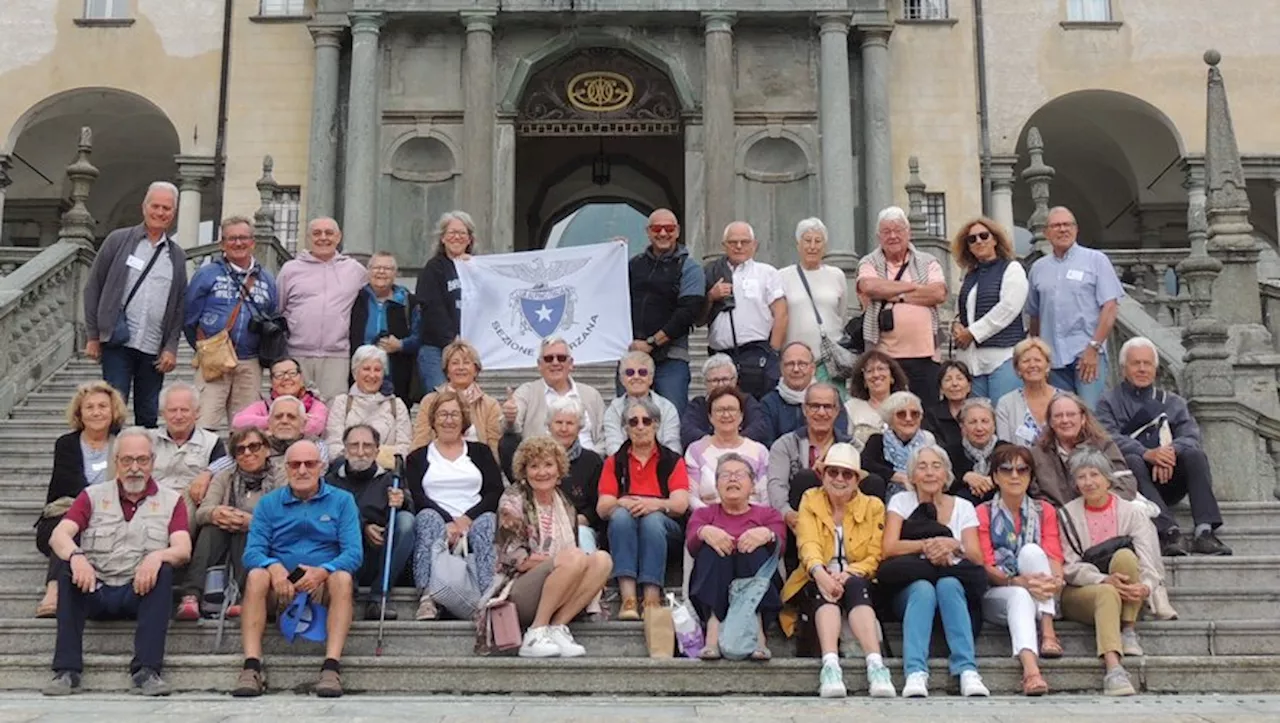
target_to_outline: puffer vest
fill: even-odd
[[[121,507],[118,481],[113,480],[88,488],[87,493],[93,508],[88,525],[80,534],[80,545],[104,584],[114,586],[127,584],[133,579],[136,569],[146,555],[169,546],[169,526],[174,509],[180,497],[179,493],[159,485],[155,494],[142,501],[131,520],[126,521]]]
[[[977,265],[964,279],[957,301],[958,310],[966,327],[984,316],[999,303],[1004,274],[1010,261],[1006,259],[997,259],[989,263]],[[1005,348],[1013,347],[1026,336],[1021,314],[1014,321],[988,338],[977,344],[978,347]],[[973,319],[968,318],[967,307],[968,294],[976,285],[975,314]]]

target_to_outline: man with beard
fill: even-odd
[[[357,584],[370,587],[369,600],[365,609],[365,619],[376,620],[380,614],[379,600],[382,593],[382,574],[385,557],[386,527],[390,508],[396,508],[395,536],[393,540],[389,584],[394,585],[406,568],[415,548],[415,521],[412,499],[399,488],[392,489],[394,471],[384,469],[376,463],[381,441],[379,433],[370,425],[358,424],[346,429],[343,438],[345,456],[334,459],[325,478],[325,482],[353,494],[359,509],[364,541],[363,550],[364,562],[357,576]],[[387,607],[386,620],[397,620],[395,608]]]
[[[272,450],[271,457],[272,465],[283,469],[283,455],[294,442],[304,439],[316,442],[321,449],[321,458],[325,466],[320,470],[323,476],[329,462],[327,447],[318,437],[303,434],[307,418],[304,404],[298,397],[283,395],[274,399],[269,407],[267,428],[268,442]]]
[[[144,428],[132,427],[120,432],[114,444],[115,483],[98,484],[81,491],[50,537],[50,548],[61,563],[58,567],[57,641],[52,666],[55,678],[42,691],[49,696],[67,696],[79,688],[83,665],[83,633],[86,620],[137,619],[134,657],[130,667],[134,692],[149,696],[169,695],[170,688],[161,677],[175,568],[184,565],[190,558],[191,548],[186,507],[180,494],[157,484],[151,477],[154,457],[150,435]]]

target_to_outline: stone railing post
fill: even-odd
[[[59,239],[81,244],[90,249],[95,247],[95,222],[88,210],[85,203],[99,174],[98,170],[90,161],[92,150],[92,129],[86,126],[81,128],[76,159],[66,169],[66,174],[71,182],[71,207],[62,215]]]
[[[908,159],[908,181],[904,187],[908,195],[908,221],[911,231],[912,242],[921,250],[933,255],[941,265],[947,278],[949,287],[954,287],[951,277],[953,271],[950,256],[950,247],[947,239],[932,233],[928,225],[928,217],[926,209],[926,195],[927,187],[920,175],[920,165],[917,157],[913,156]],[[953,302],[950,294],[943,306],[949,308]]]
[[[1033,213],[1028,221],[1028,228],[1033,236],[1033,254],[1042,255],[1049,253],[1050,249],[1045,233],[1049,209],[1050,185],[1056,172],[1054,168],[1044,163],[1044,143],[1037,127],[1031,127],[1028,132],[1027,147],[1031,162],[1021,173],[1022,180],[1028,184],[1035,207]]]
[[[274,271],[279,269],[279,259],[275,258],[275,246],[272,242],[276,240],[274,206],[279,187],[273,176],[274,161],[271,155],[265,155],[262,164],[262,175],[256,183],[260,198],[260,204],[254,215],[255,254],[264,267]]]

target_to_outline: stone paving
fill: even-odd
[[[797,698],[455,697],[451,696],[419,697],[352,696],[335,702],[288,694],[238,702],[226,696],[186,695],[149,701],[124,695],[80,695],[67,699],[53,700],[30,694],[0,694],[0,723],[71,721],[79,722],[137,720],[199,723],[219,721],[250,723],[265,720],[350,721],[436,723],[510,720],[529,721],[709,721],[742,723],[748,721],[790,722],[835,721],[918,723],[938,721],[1037,723],[1086,719],[1160,723],[1273,723],[1280,720],[1280,695],[1220,696],[1142,696],[1125,699],[1062,695],[1033,700],[1010,697],[978,700],[938,697],[927,700],[873,701],[862,697],[830,702],[814,698]]]

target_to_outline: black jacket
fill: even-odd
[[[355,497],[360,514],[362,527],[369,524],[387,526],[389,509],[387,491],[392,487],[394,472],[380,469],[371,479],[358,482],[346,475],[345,458],[340,457],[332,461],[325,476],[325,481],[335,487],[347,491]],[[406,490],[405,501],[402,509],[411,513],[416,509],[411,495]],[[404,479],[400,485],[404,490]]]
[[[460,333],[460,310],[461,290],[454,261],[444,254],[436,254],[428,260],[418,275],[415,296],[422,309],[421,333],[420,338],[425,345],[442,348],[456,339]]]
[[[685,246],[678,244],[671,253],[659,256],[654,254],[651,247],[631,258],[628,266],[631,301],[631,314],[634,338],[642,340],[661,331],[671,340],[653,351],[655,361],[663,361],[672,346],[687,347],[687,336],[701,312],[705,293],[701,267],[690,257]]]
[[[467,454],[482,476],[479,502],[464,514],[474,521],[480,514],[496,511],[499,500],[504,490],[501,471],[489,447],[483,443],[466,442]],[[429,466],[428,459],[430,445],[420,448],[411,453],[405,462],[405,487],[410,491],[415,510],[431,509],[439,513],[446,522],[452,522],[453,516],[437,504],[423,488],[422,481]]]
[[[84,460],[80,442],[81,432],[75,431],[61,435],[55,442],[53,458],[53,467],[46,497],[45,505],[63,497],[75,498],[87,487],[87,480],[83,470]]]
[[[963,447],[962,441],[958,440],[953,443],[949,443],[944,445],[952,464],[954,480],[949,490],[950,494],[968,500],[976,506],[993,498],[999,489],[994,489],[987,494],[982,496],[975,495],[968,485],[963,480],[964,476],[973,471],[973,463],[966,454]],[[1008,444],[1007,442],[997,442],[994,450]]]
[[[407,408],[412,406],[411,388],[416,364],[416,354],[403,351],[389,355],[391,364],[391,378],[394,394],[405,402]],[[399,304],[394,295],[386,301],[387,331],[398,339],[404,340],[411,338],[413,308],[418,302],[415,295],[409,294],[408,305]],[[350,313],[349,349],[353,354],[357,348],[365,343],[365,333],[369,315],[369,294],[367,285],[359,293]],[[349,374],[348,385],[353,384],[355,379]],[[427,325],[425,317],[421,323]]]
[[[576,512],[586,517],[589,526],[598,531],[603,531],[603,526],[596,509],[598,498],[598,486],[600,475],[603,469],[603,460],[598,454],[590,450],[583,449],[577,459],[571,461],[568,475],[561,482],[561,490],[574,506]]]
[[[714,432],[706,396],[700,395],[692,399],[681,412],[681,445],[687,449],[692,443]],[[743,436],[768,446],[773,440],[771,420],[761,402],[749,395],[744,395],[745,404],[743,420],[739,430]]]
[[[959,420],[952,416],[947,402],[943,401],[926,410],[923,421],[923,427],[934,435],[936,442],[945,448],[949,449],[954,445],[958,447],[962,436]]]

